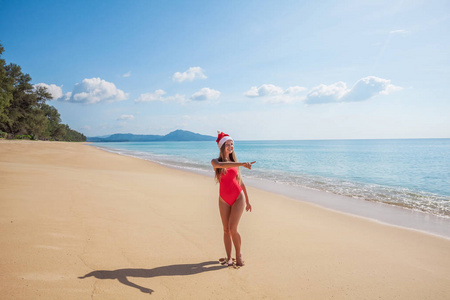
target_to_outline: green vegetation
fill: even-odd
[[[35,87],[30,83],[31,79],[30,75],[22,73],[21,67],[15,64],[11,63],[7,65],[5,60],[1,58],[4,48],[0,43],[0,138],[9,138],[39,140],[72,141],[86,141],[86,137],[82,134],[73,130],[67,125],[61,123],[60,115],[56,109],[45,102],[51,99],[51,96],[44,87]]]

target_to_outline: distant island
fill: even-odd
[[[137,135],[128,133],[126,134],[114,134],[109,136],[95,137],[87,137],[87,142],[155,142],[178,141],[214,141],[217,139],[212,136],[202,135],[200,134],[182,130],[177,130],[163,136],[159,135]]]

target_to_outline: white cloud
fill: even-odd
[[[320,85],[311,89],[306,98],[306,103],[311,104],[346,102],[355,102],[368,100],[378,95],[386,95],[402,89],[402,88],[391,84],[389,80],[373,76],[368,76],[357,81],[355,85],[351,89],[347,89],[347,85],[343,82],[338,82],[328,86],[323,84]]]
[[[164,90],[160,89],[157,89],[154,93],[148,93],[142,94],[134,101],[137,102],[145,102],[160,101],[164,101],[163,95],[167,94],[166,93]]]
[[[188,81],[192,81],[196,79],[205,79],[208,77],[202,72],[204,72],[202,68],[198,67],[190,67],[188,70],[182,73],[178,72],[175,73],[172,78],[175,81],[181,82]]]
[[[135,100],[136,103],[143,102],[152,102],[156,101],[167,102],[177,102],[184,103],[189,100],[196,101],[205,101],[217,99],[221,93],[216,90],[208,88],[203,88],[196,92],[188,99],[187,99],[185,95],[176,94],[173,96],[166,96],[165,97],[166,93],[163,89],[159,89],[152,93],[148,93],[142,94]]]
[[[184,102],[186,101],[186,99],[185,95],[175,94],[174,96],[171,96],[165,97],[166,102],[167,101]]]
[[[332,103],[343,102],[351,102],[364,101],[372,98],[378,95],[386,95],[402,89],[401,87],[395,86],[389,80],[373,76],[368,76],[357,81],[355,85],[350,90],[345,82],[340,81],[330,85],[321,84],[308,90],[307,88],[299,86],[293,86],[286,89],[270,84],[264,84],[259,87],[254,86],[249,89],[244,95],[251,98],[261,98],[264,102],[279,103],[289,103],[297,101],[303,101],[308,104]],[[306,97],[304,94],[307,90]]]
[[[293,95],[295,94],[298,94],[307,90],[307,88],[298,86],[295,86],[287,88],[285,92],[283,93]]]
[[[39,87],[43,87],[47,89],[47,92],[51,94],[52,98],[52,100],[56,100],[61,98],[63,97],[62,86],[58,86],[54,84],[51,84],[49,85],[45,83],[39,83],[32,86],[35,88]]]
[[[60,100],[68,101],[70,100],[72,93],[73,92],[67,92],[65,95],[64,93],[64,97]]]
[[[163,96],[167,93],[163,90],[161,89],[157,89],[154,93],[149,93],[141,94],[135,101],[136,103],[141,102],[148,102],[159,101],[163,102],[168,101],[174,101],[183,102],[185,101],[185,97],[186,96],[177,94],[173,96],[169,96],[165,97]]]
[[[400,87],[392,85],[390,80],[380,78],[373,76],[369,76],[359,80],[351,89],[350,91],[343,96],[340,100],[344,102],[349,102],[362,101],[367,100],[377,95],[386,95],[392,92],[397,91],[403,89]]]
[[[131,71],[128,72],[122,75],[122,77],[126,78],[131,76]]]
[[[406,30],[401,29],[399,30],[393,30],[388,33],[390,34],[400,34],[404,35],[410,33]]]
[[[124,100],[128,99],[128,94],[117,88],[113,83],[103,80],[99,78],[93,78],[89,79],[84,79],[81,83],[77,83],[74,87],[73,91],[70,95],[69,101],[72,102],[79,103],[92,104],[102,102],[112,102]]]
[[[134,115],[122,115],[116,120],[133,120],[135,119]]]
[[[259,87],[259,88],[254,86],[254,87],[249,88],[251,89],[244,94],[248,97],[257,97],[274,96],[283,94],[284,92],[282,88],[274,85],[272,84],[264,84]]]
[[[307,90],[307,89],[303,87],[297,86],[290,87],[285,90],[283,88],[276,86],[272,84],[264,84],[259,87],[254,86],[250,88],[250,90],[243,94],[246,96],[252,98],[260,97],[264,99],[264,101],[275,103],[300,101],[304,99],[304,96],[298,95],[301,93]]]
[[[331,85],[320,84],[320,85],[311,89],[307,95],[306,99],[306,103],[312,104],[325,103],[336,102],[344,95],[348,92],[346,84],[343,82],[338,82]]]
[[[213,89],[207,88],[202,88],[201,90],[193,94],[190,98],[191,100],[198,101],[202,101],[213,100],[217,99],[220,95],[221,93],[218,91]]]
[[[261,96],[259,94],[258,88],[255,86],[254,86],[250,88],[250,90],[243,94],[245,95],[245,96],[253,98],[253,97],[257,97]]]

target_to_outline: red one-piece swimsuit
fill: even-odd
[[[221,177],[220,182],[220,189],[219,193],[221,198],[227,203],[232,206],[237,199],[242,190],[241,186],[238,182],[236,177],[238,173],[237,167],[232,167],[234,168],[229,168],[225,170]]]

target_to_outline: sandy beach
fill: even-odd
[[[246,265],[239,269],[220,266],[218,259],[224,256],[221,224],[218,208],[218,187],[212,178],[164,167],[144,160],[112,154],[81,143],[18,141],[1,140],[0,145],[0,229],[1,233],[0,292],[2,299],[330,299],[448,299],[450,292],[450,239],[387,225],[330,210],[283,196],[248,187],[253,212],[244,214],[239,227],[243,242],[243,254]]]

